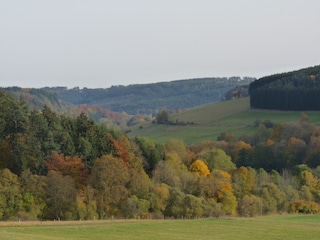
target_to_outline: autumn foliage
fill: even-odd
[[[78,185],[84,186],[87,184],[88,178],[88,171],[86,167],[81,158],[76,156],[72,157],[68,156],[64,156],[63,154],[53,153],[50,159],[45,162],[46,168],[47,166],[48,171],[55,171],[60,173],[65,176],[71,176],[75,181]]]
[[[74,118],[63,115],[59,116],[46,107],[41,110],[28,111],[23,104],[0,92],[0,220],[79,219],[138,218],[179,218],[216,217],[228,215],[249,217],[264,214],[273,214],[281,212],[304,213],[318,213],[320,201],[320,128],[305,121],[294,124],[275,125],[272,130],[260,127],[254,135],[237,137],[233,134],[221,134],[217,141],[206,141],[202,143],[186,146],[181,140],[172,139],[163,144],[149,138],[139,137],[132,138],[96,123],[83,113]]]
[[[289,212],[294,213],[302,213],[307,214],[309,213],[316,214],[320,213],[320,206],[318,203],[311,201],[298,200],[298,201],[291,203],[289,208]]]
[[[191,164],[189,168],[191,172],[192,172],[198,176],[208,176],[210,174],[210,170],[209,170],[207,165],[201,160],[197,159],[199,160],[197,160]]]

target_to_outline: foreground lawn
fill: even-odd
[[[286,215],[284,216],[279,216],[248,218],[213,219],[193,220],[128,220],[103,221],[61,222],[19,222],[12,223],[4,222],[0,222],[0,239],[21,239],[25,240],[44,239],[107,239],[120,240],[150,239],[154,240],[163,239],[235,239],[239,240],[252,239],[320,239],[320,215]]]

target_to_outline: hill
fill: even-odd
[[[252,108],[254,108],[284,110],[302,111],[313,110],[320,110],[320,66],[315,66],[296,71],[264,77],[251,83],[249,88],[249,92],[251,99],[250,104]]]
[[[58,113],[63,113],[67,112],[69,107],[70,107],[70,103],[69,105],[57,98],[56,94],[55,94],[48,92],[42,89],[28,88],[13,87],[9,87],[7,88],[3,88],[4,91],[9,93],[17,100],[22,99],[27,105],[30,110],[35,109],[42,109],[45,105],[53,110]]]
[[[171,113],[178,112],[201,105],[228,99],[232,98],[235,93],[239,96],[246,96],[248,93],[248,85],[255,79],[251,78],[230,77],[232,78],[204,78],[155,83],[153,84],[138,84],[126,86],[114,86],[104,89],[90,89],[86,88],[82,89],[76,88],[69,89],[65,87],[48,87],[39,89],[14,87],[3,88],[3,90],[12,94],[17,99],[21,99],[26,102],[29,109],[42,109],[45,105],[54,111],[54,112],[71,116],[78,116],[82,113],[84,113],[97,122],[115,128],[122,128],[136,124],[145,121],[150,121],[157,112],[162,109],[166,109]]]
[[[272,124],[282,123],[299,122],[302,115],[305,114],[309,117],[309,123],[320,124],[320,117],[318,112],[284,111],[262,110],[250,108],[250,99],[248,98],[243,98],[210,104],[194,108],[184,112],[170,115],[169,119],[174,122],[177,121],[187,123],[184,125],[175,125],[148,123],[140,124],[126,130],[129,136],[143,136],[148,137],[163,143],[172,138],[182,139],[187,144],[195,144],[203,141],[210,140],[215,141],[220,134],[225,133],[231,133],[237,136],[243,136],[255,133],[259,130],[260,123],[266,123],[268,122]]]
[[[60,99],[68,103],[76,105],[83,104],[98,106],[116,112],[125,112],[130,115],[141,114],[151,114],[155,115],[158,110],[165,109],[171,112],[183,109],[187,109],[206,104],[219,101],[224,100],[226,94],[229,90],[240,86],[247,85],[255,79],[249,78],[232,77],[230,78],[204,78],[155,83],[151,84],[137,84],[126,86],[114,86],[104,89],[92,89],[86,88],[80,89],[78,88],[68,89],[64,87],[48,88],[42,89],[55,94]]]
[[[127,121],[128,121],[133,117],[126,114],[114,112],[97,106],[92,106],[85,104],[76,105],[68,103],[58,98],[57,94],[43,89],[26,88],[12,87],[2,89],[6,92],[10,93],[16,100],[20,100],[24,101],[29,109],[30,110],[36,109],[41,110],[46,106],[48,107],[58,114],[62,114],[70,116],[78,116],[82,113],[84,113],[89,117],[98,123],[102,123],[107,126],[116,126],[127,125]]]

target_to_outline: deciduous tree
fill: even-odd
[[[249,170],[245,167],[241,167],[237,169],[235,169],[231,172],[232,178],[232,184],[234,192],[234,195],[239,199],[243,198],[246,195],[252,194],[254,193],[255,185],[255,176],[253,172]]]
[[[53,153],[50,159],[48,159],[45,163],[49,171],[52,170],[59,172],[63,175],[66,176],[70,176],[74,179],[77,186],[78,187],[83,187],[87,185],[88,175],[88,171],[85,165],[80,157],[74,156],[73,157],[67,156],[62,155],[64,154]]]
[[[200,176],[208,176],[210,173],[210,169],[209,171],[208,166],[201,160],[199,159],[197,160],[190,165],[189,170],[195,174],[195,175]]]
[[[202,155],[202,158],[206,164],[207,164],[210,171],[213,171],[213,169],[219,169],[225,171],[230,171],[230,170],[235,168],[235,164],[231,161],[231,157],[226,154],[224,150],[220,149],[212,149]]]
[[[238,141],[240,142],[237,142],[234,146],[232,153],[233,153],[233,162],[235,162],[236,163],[239,159],[239,154],[242,149],[251,150],[252,148],[253,147],[249,144],[242,141]]]
[[[18,180],[18,176],[14,174],[8,169],[4,169],[0,170],[0,219],[3,220],[13,220],[14,216],[15,218],[19,212],[22,208],[22,201],[21,188],[20,184]]]
[[[111,155],[105,155],[100,158],[96,160],[92,169],[91,174],[91,185],[95,188],[96,192],[97,205],[98,211],[100,218],[103,218],[107,216],[119,215],[121,213],[121,209],[124,205],[128,195],[128,190],[126,186],[129,180],[129,176],[128,169],[125,165],[122,159],[114,157]]]
[[[47,207],[45,216],[50,219],[73,219],[75,214],[75,208],[76,192],[74,180],[69,176],[63,176],[61,173],[53,171],[49,171],[47,178],[47,200],[46,198]]]

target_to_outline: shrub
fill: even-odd
[[[289,212],[292,213],[303,213],[308,214],[313,213],[311,214],[319,213],[320,211],[320,206],[318,203],[311,201],[298,200],[290,204],[289,208]]]

